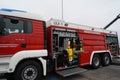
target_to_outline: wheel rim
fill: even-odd
[[[108,64],[109,64],[109,61],[110,63],[109,57],[105,56],[105,63]]]
[[[37,68],[36,67],[31,65],[32,66],[28,66],[26,67],[22,70],[22,74],[21,75],[23,80],[33,80],[37,77],[38,73]]]
[[[99,58],[95,57],[93,60],[93,62],[95,66],[99,66],[100,60],[99,62]]]

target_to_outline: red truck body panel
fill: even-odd
[[[108,50],[107,47],[107,45],[105,41],[105,35],[104,34],[100,32],[90,31],[83,30],[79,30],[78,34],[81,39],[82,37],[83,41],[83,48],[84,52],[80,54],[79,59],[80,59],[79,62],[80,60],[80,65],[89,64],[90,58],[93,51]]]
[[[27,48],[29,50],[36,50],[34,49],[38,50],[36,49],[40,50],[38,49],[44,49],[44,45],[45,47],[44,43],[45,39],[44,41],[44,33],[43,22],[41,21],[32,21],[33,26],[33,30],[32,34],[26,34],[26,40],[28,41],[26,41],[28,45]]]
[[[54,28],[58,28],[72,30],[76,30],[78,34],[79,38],[83,40],[83,50],[84,50],[81,54],[80,52],[79,59],[79,65],[84,66],[85,65],[89,65],[90,61],[90,58],[93,51],[94,51],[109,50],[107,46],[106,39],[106,37],[107,33],[100,32],[89,30],[78,29],[66,27],[60,26],[58,26],[52,25],[48,27],[47,30],[48,47],[49,56],[52,56],[52,52],[53,54],[52,49],[52,29]],[[111,34],[111,35],[116,36],[118,35]]]

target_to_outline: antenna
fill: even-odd
[[[61,18],[62,22],[64,18],[63,9],[63,0],[61,0]]]

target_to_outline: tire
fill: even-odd
[[[109,54],[104,54],[102,57],[102,64],[103,66],[107,66],[110,65],[111,61]]]
[[[92,62],[92,68],[95,69],[99,68],[101,64],[101,59],[99,55],[97,54],[96,53],[93,57]]]
[[[22,63],[19,65],[18,66],[15,72],[15,80],[41,80],[42,79],[43,71],[41,65],[35,61],[34,60],[32,61],[28,60],[30,61],[26,61]]]

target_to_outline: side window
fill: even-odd
[[[3,35],[6,35],[14,33],[32,33],[32,23],[30,21],[20,20],[16,18],[11,18],[13,19],[7,18],[4,17],[2,22],[4,23],[4,29],[2,31],[4,32],[1,32],[5,34]]]
[[[4,17],[5,27],[4,29],[7,34],[18,33],[23,33],[24,32],[23,30],[24,24],[23,26],[24,22],[24,21],[19,20],[15,19],[11,19],[5,18]]]

